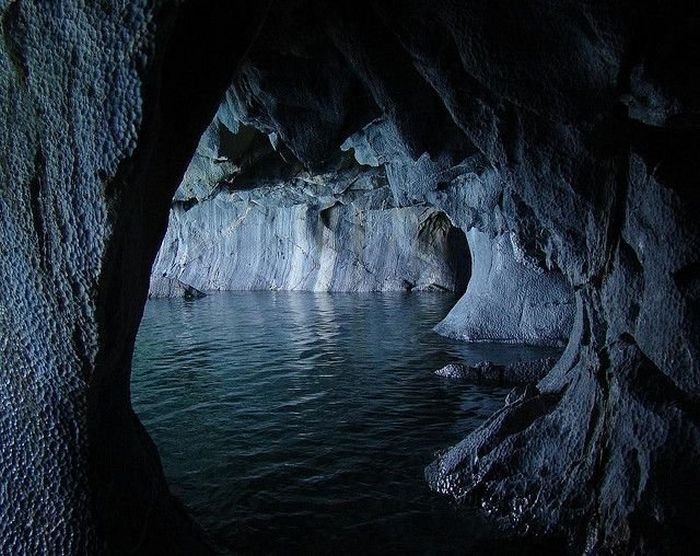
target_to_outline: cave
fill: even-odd
[[[166,234],[151,272],[149,298],[158,298],[217,291],[279,290],[284,291],[451,291],[463,293],[470,276],[469,249],[464,231],[453,224],[446,212],[426,202],[404,203],[397,201],[383,165],[362,165],[350,151],[337,147],[324,162],[312,170],[287,160],[275,149],[273,140],[256,128],[243,124],[242,108],[232,94],[227,94],[212,123],[206,130],[174,196]]]
[[[182,501],[216,548],[233,553],[372,553],[403,551],[460,554],[478,551],[505,534],[435,493],[423,478],[425,468],[445,446],[456,444],[502,405],[513,387],[538,380],[553,366],[571,330],[574,296],[560,272],[527,262],[515,237],[501,230],[493,234],[474,229],[461,187],[442,180],[427,195],[401,200],[407,182],[391,173],[392,153],[368,145],[367,135],[388,127],[380,119],[329,149],[327,157],[309,169],[290,156],[259,120],[245,115],[250,104],[234,80],[204,133],[172,200],[167,230],[151,271],[149,294],[132,359],[131,399],[133,409],[157,445],[170,491]]]
[[[353,206],[384,202],[377,221],[357,217],[382,249],[385,209],[403,211],[400,221],[440,237],[442,249],[470,258],[468,276],[448,263],[456,289],[467,289],[435,329],[455,342],[561,346],[563,353],[543,369],[482,366],[445,370],[468,380],[518,375],[522,383],[468,436],[437,454],[423,474],[435,497],[479,515],[503,532],[503,543],[482,553],[533,550],[578,554],[674,554],[692,551],[698,545],[699,475],[699,303],[698,154],[700,150],[700,12],[696,3],[683,0],[597,3],[418,0],[365,2],[176,0],[120,2],[9,0],[0,3],[0,86],[2,101],[0,366],[2,372],[0,549],[4,553],[208,554],[215,548],[167,483],[157,448],[131,407],[131,371],[135,340],[148,298],[231,288],[182,258],[174,239],[219,230],[201,225],[216,203],[278,203],[273,188],[301,197],[311,235],[329,238]],[[282,272],[274,280],[242,284],[267,289],[342,288],[365,280],[332,264],[333,272]],[[424,265],[410,263],[392,288],[412,290],[445,288]],[[278,259],[273,225],[265,220],[246,224],[263,234],[254,247]],[[252,231],[226,248],[237,253]]]

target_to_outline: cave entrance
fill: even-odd
[[[456,531],[463,531],[456,545],[466,549],[482,529],[430,493],[421,473],[438,449],[456,441],[497,407],[503,393],[495,394],[490,387],[448,386],[432,373],[439,367],[466,356],[459,345],[431,331],[465,291],[471,266],[466,236],[444,212],[426,203],[400,203],[393,193],[383,165],[361,165],[350,151],[339,150],[313,171],[286,159],[264,133],[241,124],[223,126],[220,113],[206,132],[172,204],[169,227],[153,268],[150,292],[133,359],[132,398],[134,408],[159,447],[170,486],[221,546],[235,550],[329,551],[352,542],[358,552],[398,544],[413,529],[410,545],[432,549],[435,529],[413,527],[417,520],[433,520],[447,543]]]
[[[462,325],[461,315],[450,312],[467,288],[473,258],[464,231],[453,224],[445,209],[457,198],[450,183],[438,179],[426,195],[408,198],[395,188],[396,167],[358,152],[358,141],[347,143],[313,168],[295,161],[278,141],[234,117],[235,107],[228,96],[201,142],[172,203],[169,227],[152,271],[149,297],[134,354],[132,384],[133,406],[160,449],[170,486],[219,544],[232,550],[330,552],[342,545],[358,552],[405,545],[421,551],[469,552],[490,531],[473,513],[456,511],[446,499],[436,498],[423,479],[423,470],[441,448],[454,444],[501,406],[508,390],[498,386],[446,381],[434,372],[456,361],[475,365],[479,362],[542,358],[542,349],[457,342],[432,330],[446,316]],[[493,241],[495,268],[501,266],[502,239]],[[484,245],[471,230],[471,242],[483,251]]]

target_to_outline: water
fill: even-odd
[[[220,293],[197,301],[155,300],[148,302],[136,345],[132,386],[134,407],[159,447],[171,490],[187,504],[195,518],[221,547],[245,554],[465,554],[488,530],[475,513],[429,491],[423,479],[423,470],[438,451],[456,443],[502,405],[507,390],[457,383],[435,376],[432,372],[450,361],[536,357],[542,351],[488,346],[472,347],[442,338],[430,330],[457,300],[447,294],[325,294],[281,292]]]

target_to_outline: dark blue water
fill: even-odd
[[[133,405],[157,444],[171,488],[219,545],[239,553],[306,554],[464,554],[489,530],[470,509],[456,509],[452,502],[429,491],[423,479],[423,470],[438,451],[456,443],[502,405],[507,390],[456,383],[434,376],[433,371],[453,360],[531,358],[541,353],[521,348],[471,347],[445,339],[430,331],[456,301],[446,294],[335,294],[248,292],[212,295],[199,301],[153,300],[147,304],[134,355]]]

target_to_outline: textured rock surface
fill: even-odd
[[[472,259],[472,272],[467,291],[443,321],[434,329],[441,334],[458,339],[473,341],[520,343],[539,345],[564,345],[568,337],[573,319],[573,295],[568,284],[560,273],[527,266],[516,259],[511,234],[503,234],[492,239],[488,235],[473,228],[467,235]]]
[[[473,366],[458,362],[449,364],[435,371],[436,375],[445,378],[482,384],[492,384],[500,386],[519,385],[538,382],[542,378],[550,371],[557,360],[549,357],[525,362],[520,361],[503,365],[485,361]]]
[[[439,334],[467,341],[555,345],[563,344],[568,337],[573,317],[573,293],[567,281],[553,262],[536,242],[538,238],[513,231],[513,222],[530,228],[518,218],[530,216],[517,195],[507,188],[499,175],[486,165],[480,156],[469,156],[456,164],[451,157],[423,154],[415,162],[404,144],[397,139],[397,130],[385,120],[376,120],[345,141],[343,148],[353,149],[357,160],[364,164],[385,166],[395,197],[406,204],[423,203],[442,209],[455,224],[466,231],[471,259],[469,286],[466,293],[450,313],[435,329]]]
[[[536,268],[561,271],[573,289],[577,309],[566,353],[550,372],[432,466],[428,473],[434,488],[462,499],[472,497],[523,532],[566,537],[573,551],[595,553],[674,553],[697,542],[700,362],[700,246],[697,154],[700,150],[699,20],[697,2],[448,1],[317,2],[235,3],[219,1],[99,3],[0,1],[2,132],[0,219],[2,235],[0,323],[2,476],[0,532],[3,552],[194,552],[202,546],[167,492],[154,447],[130,410],[128,382],[133,341],[147,293],[149,277],[174,191],[235,70],[229,93],[236,99],[241,123],[263,131],[287,162],[314,167],[344,144],[369,165],[383,164],[397,204],[425,203],[444,211],[456,225],[498,236],[508,232],[518,258]]]
[[[259,14],[256,9],[226,7],[224,2],[203,1],[175,10],[173,5],[143,1],[107,2],[4,0],[0,2],[0,281],[3,291],[0,307],[0,546],[2,554],[197,553],[206,549],[195,526],[169,494],[155,447],[132,411],[129,399],[129,375],[133,343],[146,297],[150,265],[166,226],[169,203],[198,139],[214,113],[236,63],[251,40]],[[248,18],[254,28],[234,34],[222,32],[238,18]],[[223,51],[230,53],[214,65],[208,63]]]
[[[469,266],[466,239],[462,232],[452,226],[444,213],[427,207],[397,207],[382,172],[354,170],[331,174],[331,184],[301,179],[264,186],[248,191],[222,191],[191,207],[176,202],[171,210],[169,228],[153,268],[149,295],[156,297],[182,294],[183,282],[200,290],[255,290],[376,291],[424,289],[463,291],[468,277]]]

